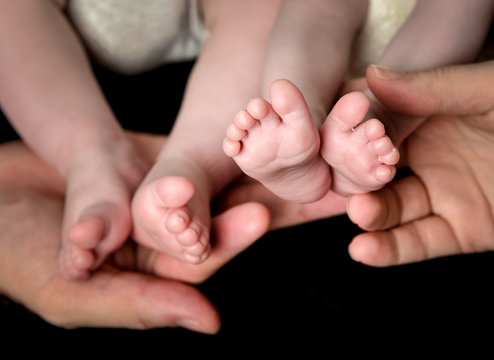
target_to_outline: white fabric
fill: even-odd
[[[101,63],[114,71],[131,74],[148,70],[167,62],[188,60],[198,56],[208,36],[208,32],[204,24],[198,0],[69,0],[67,11],[72,21],[92,55]],[[377,62],[389,41],[408,16],[415,5],[417,0],[370,0],[367,19],[354,44],[349,70],[349,76],[362,76],[369,64]]]
[[[365,23],[361,31],[357,37],[354,46],[349,71],[349,76],[361,76],[365,75],[365,70],[369,64],[376,64],[387,45],[396,32],[409,15],[415,6],[417,0],[370,0],[367,18]]]
[[[208,32],[202,20],[201,10],[199,4],[199,0],[69,0],[67,11],[72,22],[93,57],[107,67],[117,72],[128,74],[137,73],[148,70],[167,62],[188,60],[197,56],[208,36]]]

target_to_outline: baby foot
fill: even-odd
[[[271,104],[262,99],[255,99],[249,102],[246,109],[237,113],[232,124],[227,129],[227,136],[223,144],[224,151],[228,156],[232,157],[245,174],[259,181],[275,194],[287,200],[301,202],[311,202],[321,198],[328,192],[331,182],[330,172],[328,166],[319,154],[320,144],[319,133],[303,96],[294,84],[286,80],[278,80],[272,84],[270,90]]]
[[[59,260],[60,269],[63,276],[70,280],[80,280],[88,277],[91,271],[100,266],[107,257],[127,240],[131,230],[130,201],[130,195],[144,176],[147,166],[132,156],[116,158],[110,154],[99,151],[89,151],[79,156],[76,162],[72,164],[67,180],[67,190],[62,235],[62,245]],[[125,150],[116,152],[121,155]]]
[[[321,131],[322,144],[321,149],[321,155],[332,168],[333,191],[345,196],[350,194],[367,192],[377,190],[393,179],[396,172],[395,166],[399,160],[399,153],[388,136],[386,136],[384,125],[377,119],[364,120],[370,108],[370,100],[363,92],[355,92],[344,95],[335,105],[323,124]]]
[[[166,176],[147,184],[143,184],[137,191],[132,203],[132,210],[134,222],[134,237],[139,243],[165,253],[185,262],[196,264],[203,262],[209,254],[210,249],[209,238],[209,222],[203,219],[197,215],[207,213],[207,208],[203,209],[202,203],[195,197],[195,186],[188,178],[181,176]],[[209,213],[203,217],[209,219]]]

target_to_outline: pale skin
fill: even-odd
[[[494,112],[492,101],[494,94],[494,61],[475,64],[449,67],[417,73],[403,73],[373,66],[367,71],[367,82],[380,101],[397,114],[413,118],[426,118],[425,122],[405,140],[400,151],[404,153],[399,166],[408,166],[415,175],[392,182],[376,192],[352,195],[347,199],[347,213],[354,222],[368,232],[358,235],[349,246],[350,255],[357,261],[373,266],[390,266],[422,261],[444,256],[494,250],[494,223],[491,215],[494,204],[494,195],[491,184],[494,180]],[[282,204],[273,207],[278,215],[287,211],[286,220],[273,215],[273,220],[287,226],[294,220],[310,217],[328,210],[326,200],[331,196],[333,201],[338,198],[331,192],[318,202],[300,205],[298,209],[285,209]],[[359,79],[344,84],[343,93],[365,89],[366,85]],[[272,205],[277,202],[259,189],[250,189],[255,198],[263,198]]]
[[[403,158],[415,173],[413,177],[394,182],[377,192],[349,197],[348,211],[353,220],[361,226],[372,231],[355,237],[349,250],[354,259],[373,266],[389,266],[460,253],[494,250],[494,224],[490,215],[494,205],[493,180],[494,111],[492,107],[494,72],[494,61],[478,64],[396,76],[382,69],[377,75],[372,67],[367,77],[370,86],[380,100],[392,109],[405,111],[405,115],[426,117],[428,121],[406,140]],[[259,205],[247,204],[214,220],[215,245],[210,259],[214,259],[198,266],[184,264],[166,255],[134,257],[131,252],[119,253],[117,264],[100,268],[88,282],[68,282],[59,275],[57,262],[64,187],[63,179],[22,144],[0,145],[0,192],[2,232],[0,236],[0,290],[28,307],[50,322],[65,327],[93,326],[143,328],[182,325],[194,330],[212,333],[219,329],[218,313],[199,293],[189,286],[149,276],[160,268],[159,275],[191,282],[202,281],[220,265],[247,246],[267,229],[268,214]],[[229,191],[222,202],[226,207],[251,199],[262,200],[272,211],[272,227],[284,226],[342,213],[345,198],[329,195],[317,202],[309,204],[285,203],[251,181],[245,181]],[[162,146],[162,139],[141,135],[137,147],[151,160]],[[147,269],[148,275],[130,271],[136,259],[145,260],[136,268]],[[478,224],[471,223],[473,212],[478,215]],[[18,226],[18,218],[25,219],[24,226]]]
[[[84,279],[104,261],[105,257],[120,246],[131,233],[130,197],[149,169],[149,164],[127,139],[107,103],[94,77],[82,46],[63,13],[64,1],[2,1],[0,3],[0,44],[5,50],[0,54],[0,100],[4,112],[27,144],[65,179],[67,188],[62,227],[62,245],[60,257],[60,270],[67,279]]]
[[[224,186],[239,174],[236,165],[221,152],[222,132],[235,110],[259,90],[259,78],[243,72],[246,67],[260,74],[263,46],[278,7],[276,2],[204,0],[203,8],[206,22],[212,34],[188,84],[186,96],[170,141],[145,179],[150,164],[127,138],[107,103],[93,75],[84,50],[63,12],[65,1],[1,1],[0,5],[0,43],[6,50],[0,56],[0,99],[2,108],[25,142],[66,180],[67,191],[65,200],[60,269],[66,279],[87,279],[92,271],[102,264],[106,257],[122,245],[134,229],[134,238],[141,243],[169,253],[184,261],[195,263],[203,261],[209,255],[210,201]],[[245,17],[250,11],[264,26],[255,26]],[[134,198],[131,215],[131,197],[144,179]],[[248,50],[243,55],[235,47]]]
[[[364,20],[367,1],[334,1],[329,7],[327,1],[314,1],[316,11],[304,11],[297,2],[287,0],[283,4],[270,40],[264,75],[264,87],[269,89],[269,95],[249,102],[246,108],[240,111],[229,126],[224,144],[224,152],[233,158],[246,174],[261,182],[274,193],[288,200],[304,202],[317,200],[330,189],[344,196],[377,190],[393,179],[400,156],[397,149],[403,141],[425,119],[399,116],[390,112],[375,98],[370,89],[348,94],[338,100],[330,112],[327,106],[333,103],[346,70],[349,51],[354,35]],[[468,62],[474,59],[482,44],[489,27],[494,6],[491,1],[479,0],[474,4],[461,1],[419,1],[413,12],[388,45],[378,64],[406,71],[429,69],[450,64]],[[339,19],[345,19],[343,26],[335,26]],[[286,102],[291,104],[290,110],[282,106]],[[311,21],[302,21],[304,15]]]
[[[118,251],[86,281],[68,281],[59,273],[58,260],[60,248],[60,232],[63,214],[65,183],[62,177],[19,141],[0,145],[0,222],[2,230],[0,237],[0,293],[22,304],[52,324],[66,328],[83,327],[114,327],[140,329],[178,326],[205,333],[216,333],[221,325],[219,314],[213,304],[195,288],[182,282],[199,283],[211,276],[220,267],[251,244],[268,230],[270,217],[267,208],[258,203],[245,203],[229,208],[212,219],[212,234],[214,241],[209,262],[199,265],[185,264],[165,254],[156,252],[130,242]],[[128,134],[128,138],[149,161],[154,158],[163,144],[164,138],[145,134]],[[19,218],[24,219],[19,227]]]
[[[110,253],[120,246],[129,234],[132,223],[129,210],[129,199],[148,168],[148,163],[123,134],[101,93],[93,77],[81,46],[62,14],[63,1],[29,2],[0,2],[2,7],[4,34],[12,34],[1,38],[2,44],[13,51],[2,53],[0,75],[5,86],[0,89],[2,106],[30,146],[67,179],[67,197],[63,224],[62,249],[60,259],[61,270],[65,277],[72,279],[86,279],[92,270],[99,266]],[[209,200],[218,190],[201,176],[212,169],[212,178],[231,169],[229,164],[215,161],[206,171],[195,164],[196,158],[185,167],[182,155],[188,152],[181,143],[174,151],[164,151],[160,163],[171,162],[166,170],[154,168],[147,180],[157,177],[167,199],[164,211],[161,196],[148,213],[135,202],[136,214],[145,214],[135,224],[137,241],[167,251],[182,260],[196,263],[205,259],[209,250]],[[213,35],[218,28],[231,33],[231,22],[223,20],[246,14],[245,9],[237,10],[234,5],[216,7],[233,11],[220,14],[207,11]],[[256,29],[246,28],[256,42],[255,46],[260,46],[265,29],[257,25]],[[174,130],[178,140],[187,131],[188,124]],[[243,56],[247,66],[252,69],[257,60]],[[51,77],[46,81],[45,74],[60,74],[59,81]],[[214,142],[217,134],[213,133],[203,145],[207,148],[208,141]],[[245,86],[241,96],[250,97],[249,86]],[[217,188],[221,188],[228,178],[222,175]],[[24,56],[34,50],[43,57]],[[251,77],[236,79],[250,85]],[[173,169],[173,163],[181,165],[178,174]],[[208,63],[204,55],[199,64]],[[180,115],[188,114],[184,106]],[[188,92],[202,95],[201,90]],[[269,12],[261,12],[268,17],[273,15]],[[163,212],[172,213],[164,219]],[[192,145],[199,139],[192,137]],[[26,32],[37,36],[24,36]],[[149,186],[147,194],[154,192]],[[197,117],[192,110],[189,115]]]
[[[211,276],[223,265],[249,246],[268,230],[341,214],[345,212],[345,199],[336,195],[329,195],[317,203],[307,204],[288,203],[274,196],[258,183],[246,179],[233,185],[218,200],[220,207],[213,217],[211,233],[214,241],[208,261],[198,265],[185,263],[170,256],[130,242],[116,252],[86,281],[68,281],[59,273],[58,260],[60,248],[60,232],[63,213],[65,186],[64,179],[21,142],[12,142],[0,145],[0,255],[0,293],[22,304],[51,324],[66,328],[89,327],[111,327],[141,329],[164,327],[182,327],[195,331],[212,334],[220,330],[221,322],[218,312],[212,303],[194,287],[183,283],[201,283]],[[127,133],[126,136],[148,162],[154,159],[162,148],[165,137],[148,134]],[[18,221],[24,219],[21,227]]]
[[[160,153],[155,164],[137,190],[132,201],[133,225],[133,237],[141,244],[167,253],[182,261],[196,264],[202,262],[209,256],[210,248],[209,234],[211,213],[211,202],[223,188],[241,174],[236,164],[224,155],[221,145],[225,128],[236,111],[248,99],[259,93],[263,54],[266,41],[278,8],[278,2],[249,1],[209,0],[202,2],[206,24],[210,31],[210,36],[198,59],[187,86],[182,106],[168,141]]]
[[[420,73],[397,73],[382,69],[369,69],[367,75],[368,84],[380,101],[392,110],[408,116],[423,117],[428,120],[403,143],[404,163],[413,171],[413,175],[396,181],[376,192],[351,196],[348,201],[348,213],[353,221],[368,232],[358,235],[351,243],[349,249],[351,256],[356,260],[372,266],[389,266],[421,261],[448,255],[490,251],[494,250],[494,223],[492,217],[494,198],[492,187],[494,179],[494,112],[492,101],[494,94],[494,61],[483,63],[452,67]]]

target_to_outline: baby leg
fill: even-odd
[[[260,78],[266,41],[278,9],[278,1],[242,1],[216,0],[203,3],[204,20],[210,34],[189,78],[180,110],[167,142],[160,154],[158,161],[138,189],[132,201],[132,211],[134,224],[133,233],[135,241],[165,252],[179,260],[198,264],[208,256],[210,247],[209,241],[211,216],[210,210],[212,198],[241,173],[237,166],[222,153],[221,144],[225,128],[235,112],[247,100],[259,92]]]
[[[319,134],[303,96],[294,84],[286,80],[278,80],[272,84],[270,90],[271,104],[261,98],[250,101],[246,109],[238,112],[233,123],[227,128],[227,137],[224,142],[224,152],[231,157],[247,175],[259,181],[275,194],[287,200],[302,202],[309,202],[317,200],[324,196],[329,189],[331,181],[329,168],[319,153],[320,143]]]
[[[132,149],[122,150],[112,152],[104,151],[89,151],[79,155],[77,160],[71,166],[67,180],[67,189],[62,236],[62,246],[59,260],[61,272],[66,278],[74,280],[88,277],[91,271],[98,267],[108,256],[125,242],[129,236],[131,227],[130,206],[130,195],[143,177],[148,164],[133,154]]]
[[[399,160],[399,153],[388,136],[386,135],[384,125],[377,119],[365,120],[370,107],[370,100],[364,93],[354,92],[345,95],[337,102],[326,119],[321,130],[322,145],[321,150],[321,155],[331,167],[333,181],[332,190],[344,196],[356,193],[363,193],[379,189],[393,178],[396,171],[395,166]]]

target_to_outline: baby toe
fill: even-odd
[[[208,243],[206,246],[202,246],[202,245],[198,243],[192,247],[187,248],[185,253],[184,256],[185,260],[189,262],[189,263],[198,264],[204,262],[208,257],[210,253],[210,246]]]
[[[104,218],[100,216],[90,216],[78,223],[73,226],[69,231],[68,238],[71,243],[76,246],[81,248],[88,249],[92,249],[96,248],[99,243],[104,239],[107,231],[108,225]]]
[[[223,150],[226,155],[230,157],[233,157],[239,154],[241,150],[242,146],[242,144],[238,141],[232,140],[228,138],[225,138],[223,142]]]
[[[243,111],[238,112],[234,120],[234,125],[236,125],[239,129],[244,130],[248,130],[252,128],[257,124],[258,120],[252,117],[246,110],[241,110]]]
[[[385,136],[385,128],[381,121],[380,121],[376,119],[371,119],[367,121],[366,121],[364,125],[366,137],[370,140],[376,140]]]
[[[190,179],[182,176],[166,176],[151,183],[151,194],[154,195],[154,199],[156,207],[174,208],[178,208],[187,204],[195,192],[194,185]]]
[[[190,246],[195,244],[199,241],[200,233],[195,227],[191,226],[183,231],[183,232],[177,235],[177,241],[182,244],[186,246]]]
[[[191,255],[196,256],[200,256],[204,253],[205,249],[205,246],[199,242],[197,242],[197,243],[188,247],[187,246],[186,252]]]
[[[262,119],[266,117],[269,113],[270,111],[270,104],[266,101],[265,100],[260,98],[255,98],[257,99],[250,100],[248,104],[246,109],[249,114],[255,119]]]
[[[79,248],[74,248],[72,252],[72,256],[71,256],[74,267],[82,272],[84,272],[92,268],[92,267],[95,262],[95,257],[93,252],[92,251]]]
[[[347,94],[340,98],[331,111],[326,121],[332,130],[346,133],[360,127],[360,125],[365,118],[370,106],[370,100],[364,93],[358,92],[353,92]]]
[[[383,184],[390,182],[394,177],[396,173],[396,168],[393,166],[382,164],[376,168],[375,174],[376,180]]]
[[[400,154],[398,150],[393,145],[393,149],[389,152],[381,155],[379,155],[379,160],[380,158],[381,162],[387,165],[395,165],[399,162],[400,156]]]
[[[186,262],[190,264],[194,264],[195,265],[200,264],[205,261],[208,257],[209,254],[205,253],[199,256],[194,255],[185,253],[187,254],[184,254],[183,259]]]
[[[371,145],[373,152],[379,156],[386,154],[392,151],[394,147],[391,141],[388,136],[384,136],[375,140],[371,141]]]
[[[168,231],[174,234],[182,233],[186,229],[190,222],[191,218],[189,212],[184,209],[172,209],[166,219],[165,226]]]
[[[371,145],[372,149],[376,155],[378,155],[380,161],[385,164],[390,165],[394,165],[398,162],[399,158],[399,153],[388,136],[384,136],[372,141],[371,140]]]
[[[61,251],[59,263],[61,272],[64,277],[69,280],[82,280],[88,278],[90,274],[89,271],[93,265],[95,261],[94,254],[90,251],[79,248],[73,247],[69,247],[71,248],[66,248]]]
[[[233,123],[228,126],[226,130],[226,134],[227,138],[232,140],[235,141],[239,141],[243,139],[246,135],[248,133],[244,130],[240,128],[234,123]]]

